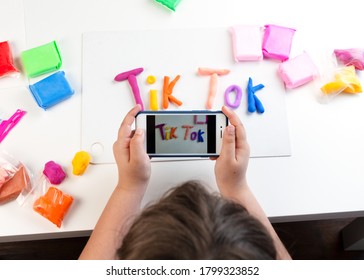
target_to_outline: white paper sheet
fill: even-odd
[[[266,60],[255,62],[235,62],[233,57],[231,37],[228,28],[219,28],[172,29],[168,30],[133,30],[102,32],[84,32],[83,41],[82,116],[82,148],[92,153],[94,163],[113,163],[112,145],[116,138],[118,129],[124,116],[135,104],[131,89],[127,81],[118,83],[113,80],[117,74],[134,68],[143,67],[144,71],[137,76],[138,83],[145,108],[149,109],[148,93],[150,89],[158,89],[160,102],[162,98],[163,77],[169,75],[171,79],[181,74],[180,79],[174,87],[173,95],[184,103],[180,107],[170,104],[168,110],[196,110],[205,109],[208,93],[210,77],[198,76],[196,71],[200,67],[219,68],[230,69],[230,74],[219,77],[217,92],[213,110],[219,110],[224,103],[224,92],[228,86],[235,84],[242,88],[243,96],[240,107],[235,110],[244,123],[251,148],[251,157],[289,156],[291,153],[285,103],[285,88],[277,73],[278,61]],[[247,106],[246,89],[249,77],[253,79],[253,85],[264,84],[265,88],[255,93],[265,107],[265,114],[247,113]],[[149,74],[157,77],[157,82],[151,86],[145,82]],[[233,93],[230,98],[235,98]]]

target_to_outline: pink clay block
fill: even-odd
[[[234,57],[236,62],[243,61],[255,61],[263,59],[262,46],[262,27],[255,25],[240,25],[231,27],[231,31]]]
[[[273,25],[265,25],[265,29],[262,48],[264,58],[269,58],[278,60],[283,61],[289,59],[291,48],[293,37],[296,30],[291,28],[281,26]]]
[[[316,66],[309,55],[305,51],[303,53],[278,65],[278,72],[282,80],[284,81],[286,88],[295,88],[305,84],[313,80],[318,76],[318,70]]]

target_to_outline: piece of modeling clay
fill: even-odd
[[[170,77],[166,76],[164,77],[163,90],[163,108],[166,109],[168,108],[169,102],[171,102],[177,105],[177,106],[181,106],[182,104],[183,103],[172,95],[174,87],[177,82],[180,78],[180,75],[176,75],[178,76],[170,82],[169,83]]]
[[[73,174],[76,175],[82,175],[85,171],[89,164],[91,160],[91,158],[90,154],[85,151],[80,151],[76,153],[72,161],[73,170]]]
[[[278,67],[278,72],[280,76],[284,82],[287,88],[295,88],[305,84],[315,79],[319,74],[318,70],[316,66],[309,55],[305,51],[303,53],[293,58],[279,64]]]
[[[3,140],[8,134],[18,123],[21,119],[26,113],[27,112],[19,109],[7,120],[2,120],[4,121],[0,122],[0,144]]]
[[[34,77],[54,71],[59,70],[62,64],[62,59],[57,45],[55,41],[50,42],[50,43],[30,49],[22,52],[21,55],[21,59],[23,63],[25,71],[29,77]]]
[[[3,41],[5,42],[0,42],[0,77],[8,76],[19,73],[18,69],[15,66],[13,61],[13,57],[11,51],[8,41]]]
[[[30,183],[30,179],[25,167],[21,165],[12,178],[3,184],[3,185],[0,189],[0,204],[2,204],[12,200],[16,199],[24,188]]]
[[[334,52],[335,55],[338,60],[345,65],[348,66],[352,65],[353,66],[358,70],[364,70],[364,49],[354,48],[350,48],[352,49],[335,49]]]
[[[265,25],[265,29],[262,48],[264,58],[268,58],[275,59],[282,61],[289,59],[291,49],[292,41],[295,31],[295,29],[290,28],[281,26],[273,25]]]
[[[0,166],[0,190],[1,188],[6,181],[8,181],[9,177],[10,177],[8,173],[5,169]]]
[[[225,104],[230,107],[233,108],[238,108],[240,105],[242,97],[242,91],[240,87],[236,85],[230,85],[225,91],[225,96],[224,94],[225,100]],[[231,92],[233,92],[234,91],[236,93],[235,98],[235,102],[233,103],[230,102],[230,100],[229,96]]]
[[[361,93],[362,89],[360,81],[355,71],[355,67],[353,66],[348,66],[341,69],[335,74],[334,79],[334,80],[328,83],[321,87],[321,91],[325,94],[336,94],[341,92],[350,93]]]
[[[74,91],[70,86],[65,76],[64,71],[60,71],[53,74],[34,84],[29,86],[30,90],[39,106],[44,109],[47,109],[67,99],[73,95]]]
[[[260,26],[252,25],[239,25],[231,27],[231,31],[233,48],[233,52],[235,61],[255,61],[263,59],[262,46],[262,29]]]
[[[46,163],[44,168],[43,173],[49,180],[51,184],[59,185],[65,178],[66,177],[66,173],[64,171],[61,166],[53,161],[50,161]]]
[[[252,113],[257,111],[259,113],[264,113],[264,111],[265,111],[262,103],[255,95],[256,91],[260,90],[260,89],[264,88],[264,85],[263,84],[259,84],[255,86],[253,86],[252,81],[253,80],[249,77],[247,89],[248,107],[248,112]]]
[[[221,69],[203,68],[199,67],[201,68],[198,68],[198,74],[201,75],[206,75],[210,76],[210,82],[209,87],[208,98],[206,104],[206,108],[208,109],[212,109],[216,94],[217,90],[218,82],[218,76],[230,74],[230,70],[226,69]]]
[[[72,196],[64,193],[60,190],[55,187],[51,186],[46,193],[46,194],[40,197],[35,201],[33,205],[33,209],[38,213],[50,221],[54,224],[59,228],[61,227],[63,220],[74,200]]]
[[[255,105],[257,112],[261,114],[265,112],[265,110],[262,103],[255,94],[253,94]]]
[[[159,110],[158,101],[158,97],[157,95],[158,91],[156,90],[152,90],[151,88],[150,93],[150,109],[154,111],[155,111]]]
[[[128,80],[130,86],[132,90],[132,91],[136,104],[139,104],[141,107],[143,111],[144,109],[144,104],[143,104],[136,76],[143,72],[145,70],[142,68],[137,68],[124,72],[123,72],[115,76],[114,80],[117,81],[123,81]]]
[[[170,9],[174,11],[181,0],[155,0],[155,1],[160,3]]]
[[[150,85],[155,83],[156,81],[156,77],[152,75],[149,75],[146,80],[147,83],[150,84]]]

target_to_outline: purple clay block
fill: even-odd
[[[291,49],[292,41],[295,31],[295,29],[274,25],[265,25],[265,33],[264,33],[262,49],[264,58],[269,58],[278,60],[283,61],[289,59]]]
[[[50,161],[45,164],[45,169],[44,167],[43,173],[49,180],[51,184],[59,185],[65,178],[66,177],[66,173],[63,170],[61,166],[53,161]]]

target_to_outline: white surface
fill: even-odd
[[[137,76],[138,84],[145,109],[149,110],[149,89],[158,89],[159,106],[163,111],[162,102],[163,76],[169,76],[171,81],[178,75],[182,75],[174,88],[173,95],[184,103],[179,107],[170,102],[168,110],[204,110],[208,94],[210,76],[197,76],[197,68],[202,67],[231,70],[229,74],[218,78],[218,85],[213,110],[220,110],[224,102],[224,92],[231,85],[238,85],[242,90],[242,101],[240,106],[235,110],[244,123],[251,146],[251,157],[284,156],[290,155],[290,147],[285,98],[285,89],[282,81],[277,78],[277,72],[278,62],[270,60],[248,63],[235,63],[229,27],[224,28],[198,28],[162,30],[139,30],[112,32],[97,32],[85,33],[83,37],[82,119],[82,149],[92,153],[92,163],[115,163],[112,148],[120,123],[120,116],[124,116],[135,104],[133,96],[128,81],[116,82],[112,79],[119,73],[133,69],[143,67],[144,71]],[[265,109],[264,114],[248,113],[246,88],[250,76],[253,81],[253,86],[264,84],[264,88],[256,92],[256,96],[261,100]],[[156,76],[157,82],[151,86],[146,83],[146,78],[150,75]],[[233,102],[235,94],[231,93],[228,98]],[[149,42],[146,47],[145,42]]]
[[[66,1],[55,1],[27,0],[19,14],[24,12],[27,48],[57,39],[63,59],[63,68],[76,94],[68,100],[46,111],[39,108],[25,85],[6,90],[0,90],[0,111],[10,114],[20,107],[28,112],[3,142],[1,146],[27,165],[35,173],[40,172],[47,161],[53,160],[65,167],[68,176],[59,188],[75,197],[75,202],[60,229],[27,207],[20,209],[15,201],[0,206],[0,240],[4,241],[81,235],[90,231],[94,226],[116,182],[116,168],[114,164],[91,165],[83,176],[77,177],[71,174],[71,160],[81,145],[82,33],[89,31],[124,30],[149,28],[154,29],[213,27],[229,26],[233,24],[260,24],[272,23],[296,28],[292,56],[305,49],[316,58],[326,49],[364,46],[364,38],[361,34],[362,19],[358,16],[342,14],[342,5],[317,1],[312,7],[307,2],[299,6],[293,1],[258,1],[183,0],[174,14],[152,0]],[[288,120],[292,150],[292,157],[255,158],[250,161],[248,176],[251,187],[271,220],[291,220],[364,215],[364,123],[364,95],[338,96],[328,104],[320,104],[317,99],[315,82],[298,89],[287,91],[286,98]],[[192,162],[182,161],[167,165],[163,163],[153,163],[151,181],[144,203],[159,197],[170,186],[184,179],[199,178],[214,186],[213,163],[207,160]],[[173,180],[165,175],[178,169],[178,180]],[[7,7],[14,0],[0,0],[0,8]],[[358,1],[348,0],[344,3],[348,7],[357,7]],[[20,43],[15,46],[18,50],[23,49]],[[5,17],[13,16],[4,12]]]

